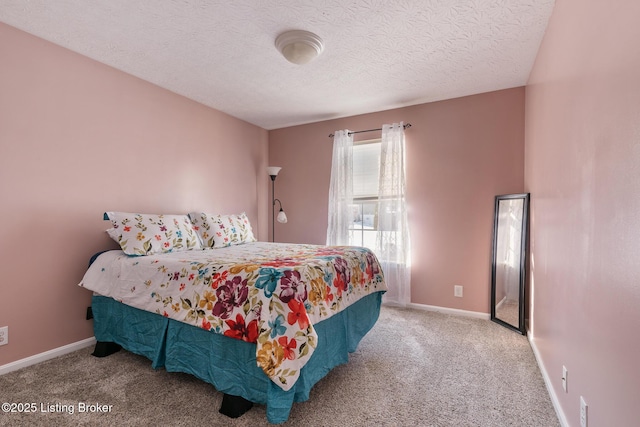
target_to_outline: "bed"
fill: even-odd
[[[172,219],[161,215],[154,223],[174,241],[167,246],[147,221],[146,227],[135,227],[135,221],[124,221],[114,213],[109,213],[114,227],[107,232],[121,245],[121,250],[110,250],[95,256],[80,285],[93,291],[92,304],[97,355],[104,356],[120,347],[151,359],[153,369],[163,367],[168,371],[189,373],[211,384],[224,395],[221,413],[238,417],[256,403],[266,405],[267,421],[276,424],[287,421],[293,403],[307,400],[312,387],[334,367],[348,361],[348,356],[377,321],[382,295],[386,290],[383,273],[374,254],[366,248],[256,242],[251,233],[246,217],[235,217],[243,226],[230,227],[231,236],[220,232],[213,216],[202,214],[191,215],[188,222],[177,221],[182,227],[180,234],[169,228]],[[130,224],[136,240],[122,230],[124,224]],[[189,226],[199,238],[190,240]],[[143,228],[145,236],[152,236],[150,240],[138,238]]]

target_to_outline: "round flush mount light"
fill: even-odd
[[[308,63],[322,53],[324,46],[322,39],[315,34],[307,31],[299,30],[293,30],[282,33],[275,39],[275,46],[289,62],[300,65]]]

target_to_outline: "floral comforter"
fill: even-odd
[[[132,257],[118,250],[106,252],[99,256],[86,273],[80,285],[98,294],[111,297],[125,304],[155,313],[233,338],[256,343],[257,365],[282,389],[289,390],[298,378],[300,370],[310,358],[317,344],[317,336],[313,325],[333,315],[368,294],[386,290],[383,274],[375,254],[365,248],[255,242],[223,248]]]

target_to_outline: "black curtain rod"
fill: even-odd
[[[376,128],[378,129],[373,129],[357,131],[352,131],[348,132],[348,135],[352,135],[354,134],[370,132],[376,131],[380,131],[383,129],[381,128]],[[408,124],[403,125],[403,129],[407,129],[411,127],[412,126],[410,123],[406,123]],[[335,135],[333,133],[328,135],[330,136],[328,137],[333,138]]]

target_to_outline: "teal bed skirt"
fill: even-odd
[[[241,397],[255,403],[266,405],[268,422],[277,424],[287,421],[293,403],[307,400],[312,387],[335,366],[348,362],[348,353],[355,351],[359,342],[372,327],[378,319],[383,292],[376,292],[363,298],[346,309],[314,326],[318,336],[317,348],[308,362],[301,371],[299,379],[290,390],[284,391],[269,379],[256,363],[256,344],[234,339],[171,319],[122,304],[110,298],[96,295],[92,298],[92,308],[94,319],[94,333],[97,341],[117,343],[130,352],[144,356],[151,360],[153,369],[164,367],[167,371],[188,373],[212,385],[220,392]]]

